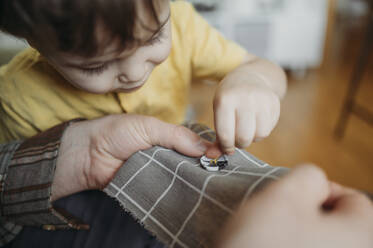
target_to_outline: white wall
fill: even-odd
[[[215,13],[202,13],[212,24],[222,31],[227,37],[236,41],[256,55],[268,58],[282,65],[291,69],[306,69],[312,67],[317,67],[321,64],[323,54],[327,23],[328,0],[220,0],[220,10]]]
[[[21,49],[27,46],[26,42],[22,40],[16,38],[12,36],[6,34],[2,32],[0,32],[0,49],[3,50],[16,50]]]

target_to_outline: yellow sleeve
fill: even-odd
[[[31,137],[38,133],[39,131],[38,129],[32,126],[29,122],[24,119],[14,111],[13,111],[11,107],[2,101],[0,103],[0,144],[12,141],[26,138]]]
[[[20,115],[15,108],[8,99],[22,98],[22,96],[18,94],[13,94],[8,91],[6,85],[12,85],[13,81],[9,80],[7,76],[10,70],[17,71],[19,67],[24,66],[24,62],[29,60],[23,59],[24,60],[19,59],[25,57],[30,57],[29,49],[26,49],[18,54],[12,61],[16,61],[15,66],[10,63],[7,65],[3,65],[0,69],[0,144],[12,141],[26,138],[31,137],[38,132],[37,128],[33,127],[31,123],[24,118],[24,116]]]
[[[114,95],[115,94],[103,94],[99,95],[90,93],[77,89],[67,82],[36,50],[31,49],[27,49],[18,55],[7,65],[0,68],[0,142],[5,142],[17,139],[29,138],[38,133],[47,130],[52,127],[59,124],[79,117],[88,119],[92,119],[111,114],[118,114],[122,113],[122,109]]]
[[[187,29],[191,31],[190,35],[192,47],[191,52],[193,78],[198,79],[206,79],[204,78],[220,80],[230,72],[239,66],[243,61],[247,53],[245,49],[244,49],[234,42],[226,39],[221,33],[207,23],[195,10],[192,5],[189,5],[190,17],[189,22],[190,28]]]

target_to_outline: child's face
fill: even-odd
[[[166,23],[160,31],[160,32],[154,35],[154,32],[139,27],[137,30],[139,36],[143,37],[145,44],[134,48],[130,50],[125,50],[118,54],[117,49],[117,44],[113,43],[112,45],[103,48],[99,55],[91,58],[84,58],[75,56],[70,54],[54,53],[45,55],[51,64],[73,85],[81,89],[92,93],[103,94],[110,92],[132,92],[144,85],[153,70],[155,66],[163,62],[169,55],[171,48],[171,24],[169,19],[170,15],[169,1],[160,1],[162,5],[160,9],[160,13],[159,18],[162,23]],[[145,11],[141,13],[141,5],[139,11],[139,19],[144,23],[149,23],[149,17]],[[104,39],[105,33],[103,29],[98,28],[97,34],[99,39]]]

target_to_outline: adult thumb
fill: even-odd
[[[196,157],[204,155],[206,151],[208,146],[210,146],[209,142],[201,138],[195,133],[187,128],[183,126],[166,123],[157,119],[153,119],[149,122],[147,122],[147,128],[146,126],[147,134],[148,138],[151,145],[158,145],[166,148],[175,150],[180,153],[189,156]]]

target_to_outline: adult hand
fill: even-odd
[[[238,248],[253,247],[259,248],[263,247],[268,248],[282,247],[291,248],[303,247],[334,248],[355,247],[364,248],[373,247],[373,209],[372,202],[366,197],[356,191],[329,182],[321,170],[312,166],[304,166],[296,169],[283,179],[271,185],[262,192],[251,198],[248,202],[227,225],[221,238],[217,243],[216,247]]]
[[[144,150],[156,145],[158,145],[175,150],[183,154],[196,157],[204,154],[206,150],[207,142],[203,140],[196,134],[187,128],[166,123],[151,117],[135,115],[124,115],[113,115],[94,120],[75,123],[67,128],[62,138],[54,181],[52,187],[52,200],[81,191],[91,189],[100,189],[105,187],[111,180],[119,168],[131,155],[140,150]]]

